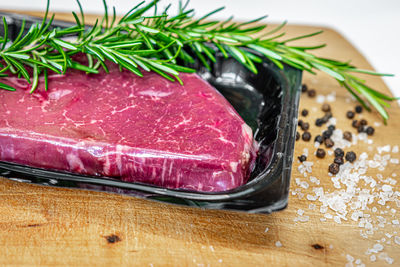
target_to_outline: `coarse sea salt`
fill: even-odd
[[[316,102],[321,104],[325,102],[325,96],[321,95],[317,95],[316,100]]]
[[[333,92],[327,95],[326,97],[326,101],[329,102],[334,102],[336,99],[336,93],[334,90]]]
[[[399,164],[398,159],[391,154],[400,152],[398,146],[385,145],[376,147],[375,154],[373,146],[364,146],[368,149],[358,155],[356,162],[351,163],[346,161],[340,168],[339,172],[335,175],[329,173],[324,177],[318,177],[324,181],[331,181],[334,188],[317,187],[320,183],[318,178],[312,175],[313,161],[307,161],[299,170],[305,177],[309,176],[308,188],[302,181],[296,181],[300,191],[295,191],[298,195],[303,189],[302,194],[309,201],[314,201],[309,206],[310,210],[318,209],[322,216],[319,221],[324,222],[332,219],[337,224],[341,224],[349,218],[358,224],[361,238],[369,239],[377,234],[381,235],[376,244],[366,252],[371,261],[376,261],[378,256],[389,264],[393,263],[393,259],[383,252],[384,248],[383,244],[399,244],[400,240],[394,231],[393,234],[387,232],[387,227],[398,227],[399,221],[395,216],[397,211],[393,207],[393,202],[400,209],[400,192],[395,190],[396,179],[390,178],[398,176],[394,171],[390,177],[382,175],[388,164]],[[361,141],[367,144],[372,144],[373,140],[365,133],[353,134],[352,142],[343,139],[343,130],[336,128],[331,137],[335,144],[333,148],[327,150],[327,155],[333,155],[334,148],[342,148],[345,152],[350,151],[350,147],[356,145]],[[348,262],[348,266],[364,266],[360,259],[355,262],[354,259]],[[302,213],[295,218],[296,222],[310,220]],[[328,125],[336,125],[336,119],[328,122]],[[311,189],[315,194],[309,194]],[[314,147],[321,145],[317,143]],[[319,209],[316,204],[320,204]],[[328,185],[324,182],[324,186]]]
[[[375,262],[376,260],[376,255],[371,255],[370,257],[370,261]]]
[[[283,246],[281,242],[280,241],[276,241],[275,246],[278,247],[282,247]]]
[[[390,161],[390,163],[395,164],[399,164],[399,159],[395,158],[391,158]]]
[[[301,216],[302,215],[304,214],[304,210],[300,209],[298,209],[297,212],[297,214]]]

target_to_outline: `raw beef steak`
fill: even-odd
[[[184,85],[170,82],[153,73],[146,73],[142,79],[127,71],[120,72],[116,66],[110,66],[110,74],[87,75],[73,70],[64,75],[57,75],[49,77],[49,89],[46,93],[43,80],[34,94],[29,94],[30,86],[23,79],[11,78],[0,78],[1,82],[17,87],[17,92],[0,91],[0,160],[31,166],[90,175],[105,176],[131,182],[142,182],[169,188],[177,188],[201,191],[222,191],[234,188],[246,183],[254,161],[256,149],[251,130],[224,97],[195,74],[181,74]]]

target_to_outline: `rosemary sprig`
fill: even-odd
[[[215,56],[219,51],[226,57],[232,56],[251,71],[257,73],[256,63],[262,61],[261,55],[267,58],[281,68],[286,64],[298,69],[315,74],[315,70],[320,70],[330,75],[343,86],[369,111],[372,105],[386,122],[388,115],[384,107],[389,107],[388,101],[396,100],[371,88],[354,74],[361,73],[382,76],[392,76],[360,69],[348,63],[316,56],[309,52],[325,45],[303,47],[289,45],[293,41],[314,36],[321,33],[321,31],[285,40],[281,40],[285,33],[277,34],[287,24],[284,23],[262,35],[257,37],[268,26],[255,24],[266,17],[262,17],[243,23],[232,23],[232,17],[224,21],[209,20],[211,16],[224,8],[219,8],[198,19],[194,19],[195,11],[188,8],[188,2],[179,4],[177,16],[168,15],[171,4],[158,13],[157,4],[158,0],[154,0],[146,4],[144,1],[135,6],[117,21],[115,8],[112,8],[112,13],[109,17],[109,9],[105,0],[103,2],[105,11],[102,20],[98,21],[90,28],[85,26],[85,16],[79,0],[77,1],[81,13],[79,17],[74,11],[75,25],[64,29],[51,27],[55,15],[48,18],[49,0],[47,3],[46,12],[42,22],[32,25],[25,35],[25,21],[20,32],[15,40],[9,40],[7,20],[3,17],[4,36],[0,36],[0,77],[12,75],[25,78],[31,85],[31,92],[35,91],[39,82],[39,76],[43,75],[47,91],[49,71],[61,74],[70,69],[76,69],[89,73],[98,73],[99,67],[108,72],[106,60],[119,65],[121,69],[127,69],[139,76],[143,76],[142,71],[153,71],[172,81],[176,80],[181,83],[179,72],[194,72],[194,70],[183,65],[199,60],[205,67],[210,68],[209,62],[215,62]],[[88,64],[84,65],[72,59],[79,53],[86,55]],[[0,82],[0,88],[13,91],[13,87]],[[143,14],[152,9],[154,15],[148,16]]]

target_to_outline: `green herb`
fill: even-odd
[[[193,69],[182,66],[179,62],[184,65],[199,60],[205,67],[210,68],[209,62],[215,62],[215,56],[219,51],[226,57],[231,56],[241,63],[251,71],[257,73],[255,63],[262,61],[261,54],[281,68],[286,64],[314,74],[316,69],[322,71],[333,77],[343,86],[369,111],[372,105],[386,122],[388,115],[385,109],[394,98],[380,93],[366,85],[364,81],[354,74],[359,73],[382,76],[392,75],[359,69],[348,63],[316,56],[309,52],[325,45],[300,47],[288,45],[293,41],[314,36],[321,33],[321,31],[285,40],[281,40],[285,33],[277,34],[286,25],[284,23],[259,37],[251,37],[261,33],[267,26],[254,24],[266,17],[262,17],[243,23],[232,23],[232,17],[224,21],[209,20],[211,16],[224,8],[219,8],[198,19],[194,19],[195,11],[187,7],[189,2],[179,4],[179,13],[174,16],[168,15],[170,4],[161,12],[157,11],[157,0],[153,0],[149,3],[141,2],[125,14],[119,21],[116,17],[115,7],[111,9],[113,14],[109,17],[109,9],[105,0],[103,0],[105,11],[101,21],[97,20],[92,27],[85,27],[85,17],[81,4],[77,1],[81,12],[80,16],[72,12],[76,23],[72,27],[60,29],[51,27],[54,15],[48,19],[49,1],[47,3],[46,12],[42,22],[32,25],[24,35],[25,21],[15,41],[9,39],[7,21],[3,16],[4,36],[0,36],[0,76],[16,75],[25,78],[31,85],[31,93],[37,89],[40,74],[44,76],[46,91],[48,83],[48,70],[61,74],[70,69],[75,69],[90,73],[98,73],[99,67],[108,72],[106,61],[111,61],[139,76],[143,76],[142,71],[153,71],[170,80],[180,82],[179,72],[194,72]],[[88,58],[86,66],[73,60],[73,54],[82,53]],[[0,88],[11,91],[15,89],[0,82]],[[150,10],[154,10],[153,15],[143,15]]]

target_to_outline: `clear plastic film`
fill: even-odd
[[[251,130],[226,99],[214,88],[195,74],[180,74],[183,84],[169,81],[154,73],[147,73],[141,78],[126,70],[120,72],[117,66],[109,64],[110,73],[88,74],[74,70],[63,75],[49,76],[48,91],[44,91],[42,82],[34,93],[30,94],[30,86],[22,79],[14,78],[0,78],[2,82],[17,88],[16,92],[0,92],[0,103],[4,109],[0,116],[0,160],[29,166],[96,176],[102,176],[114,178],[129,182],[141,182],[169,188],[175,188],[199,191],[225,191],[239,186],[247,182],[255,161],[256,147]]]

